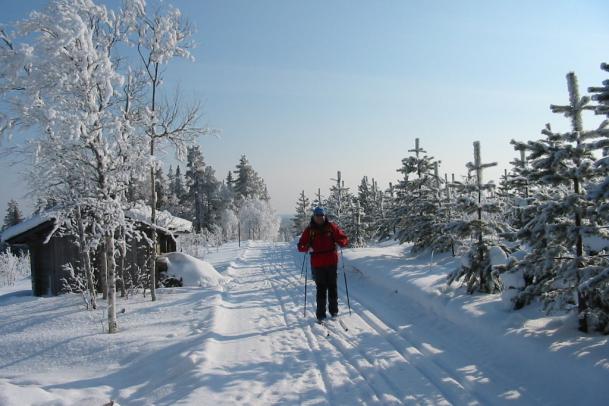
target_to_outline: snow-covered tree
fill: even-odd
[[[29,18],[17,24],[16,44],[9,45],[11,52],[2,52],[2,59],[10,63],[2,65],[0,95],[10,96],[15,118],[5,129],[17,125],[37,127],[42,135],[28,144],[34,160],[29,180],[30,186],[42,199],[54,201],[69,213],[74,209],[86,215],[90,234],[85,242],[79,241],[79,247],[85,256],[95,247],[103,246],[107,261],[103,261],[102,276],[107,276],[105,285],[108,301],[108,324],[110,333],[117,330],[115,307],[115,234],[118,229],[128,227],[123,214],[123,199],[131,176],[147,163],[141,141],[135,130],[137,118],[128,107],[134,90],[128,73],[119,71],[117,46],[124,37],[125,14],[122,10],[116,13],[91,1],[54,0],[43,10],[31,14]],[[69,214],[63,223],[67,227],[76,227]]]
[[[269,197],[263,180],[254,169],[245,155],[242,155],[238,163],[234,172],[236,176],[232,184],[235,194],[236,203],[239,207],[242,201],[249,198],[260,198],[260,199]]]
[[[299,235],[306,228],[310,221],[311,212],[310,209],[310,202],[303,190],[300,194],[297,201],[296,206],[296,213],[292,220],[292,230],[294,235]]]
[[[385,240],[395,238],[397,221],[395,216],[399,213],[396,209],[396,191],[393,182],[389,182],[389,186],[382,194],[382,215],[377,227],[376,236],[379,240]]]
[[[609,307],[596,302],[599,287],[607,283],[606,262],[604,258],[585,252],[584,239],[609,238],[601,217],[597,217],[596,201],[602,194],[598,176],[606,176],[609,172],[602,159],[595,164],[596,158],[593,151],[602,148],[606,141],[598,141],[599,136],[608,134],[604,122],[598,130],[589,131],[583,130],[582,111],[594,109],[586,96],[580,98],[576,76],[572,72],[567,75],[569,104],[562,106],[551,105],[552,112],[563,114],[571,120],[571,131],[564,133],[554,132],[548,124],[542,132],[547,138],[541,140],[524,143],[513,142],[515,148],[526,151],[530,169],[527,175],[528,184],[539,184],[546,187],[536,191],[533,204],[535,211],[531,219],[519,232],[518,237],[530,247],[530,253],[516,265],[523,273],[526,285],[515,301],[516,307],[521,307],[536,297],[541,297],[548,306],[563,308],[577,308],[580,330],[587,331],[591,328],[609,329]]]
[[[155,189],[157,197],[156,200],[156,206],[157,210],[166,210],[168,207],[169,191],[169,187],[168,180],[163,171],[162,167],[159,166],[155,173],[155,180],[156,184]]]
[[[188,169],[185,175],[187,182],[189,191],[186,195],[192,209],[192,213],[193,225],[195,232],[200,233],[204,228],[210,231],[216,222],[220,204],[218,201],[220,184],[215,177],[215,172],[210,166],[206,166],[198,145],[189,148],[188,152],[187,165]]]
[[[280,225],[280,219],[268,202],[255,198],[246,198],[243,202],[238,215],[242,230],[249,238],[257,240],[268,240],[273,241],[277,238]]]
[[[370,240],[375,236],[381,215],[380,199],[378,191],[378,186],[373,177],[371,183],[365,175],[361,181],[358,190],[357,200],[355,204],[355,212],[354,214],[358,230],[358,234],[362,244]]]
[[[336,183],[331,186],[329,195],[326,200],[326,206],[328,217],[339,225],[343,229],[347,228],[346,225],[351,220],[352,216],[350,214],[347,206],[352,203],[352,197],[348,188],[344,186],[344,182],[341,171],[337,171],[337,178],[332,180]]]
[[[149,89],[149,102],[144,115],[146,134],[149,146],[149,154],[152,159],[150,166],[151,223],[156,224],[157,198],[155,168],[159,149],[169,143],[175,147],[179,158],[184,157],[189,146],[193,144],[197,137],[208,133],[208,129],[196,126],[200,114],[198,105],[186,108],[181,104],[179,93],[171,101],[166,98],[159,102],[159,94],[163,80],[163,67],[175,58],[193,59],[189,49],[193,48],[192,35],[192,27],[177,8],[160,6],[147,6],[144,0],[127,2],[126,13],[130,18],[127,25],[130,42],[136,47],[145,72]],[[155,257],[157,247],[153,247],[150,267],[151,295],[152,301],[156,300],[155,284],[156,264]],[[156,229],[152,228],[152,243],[156,245]]]
[[[233,210],[228,208],[224,208],[220,213],[219,225],[222,230],[223,236],[225,241],[237,238],[238,229],[239,225],[239,220],[237,216]]]
[[[444,250],[448,248],[442,213],[441,180],[438,173],[437,162],[434,158],[427,155],[425,150],[420,145],[418,137],[415,141],[415,148],[408,151],[414,154],[402,160],[402,167],[397,171],[403,174],[403,178],[396,187],[396,196],[392,206],[392,212],[390,216],[393,220],[396,231],[396,237],[401,243],[412,242],[414,252],[429,248]]]
[[[326,204],[324,199],[321,193],[321,188],[318,188],[317,192],[315,195],[315,197],[311,203],[311,210],[312,210],[317,207],[325,207]]]
[[[464,239],[475,238],[467,252],[463,255],[461,265],[448,276],[448,284],[462,280],[470,294],[477,291],[487,293],[495,293],[501,290],[501,282],[494,258],[497,252],[507,251],[499,240],[499,236],[509,230],[509,226],[498,219],[493,219],[493,214],[501,213],[501,206],[497,200],[489,196],[495,187],[493,182],[483,182],[483,170],[498,164],[495,163],[482,163],[480,148],[480,144],[477,140],[474,144],[474,161],[467,164],[468,170],[474,173],[474,182],[457,184],[463,193],[457,202],[456,211],[462,214],[464,218],[453,221],[447,228],[457,238]]]
[[[20,223],[23,221],[23,216],[19,208],[18,204],[15,200],[11,199],[8,203],[6,214],[4,218],[4,223],[2,229],[3,230],[9,227],[11,227]]]

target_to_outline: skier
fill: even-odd
[[[336,317],[338,312],[337,272],[338,256],[336,244],[342,247],[348,246],[348,238],[342,229],[327,219],[325,210],[321,207],[315,207],[310,223],[301,235],[298,245],[299,252],[311,252],[311,268],[317,291],[316,298],[317,303],[316,318],[321,323],[326,317],[326,297],[328,300],[328,308],[332,317]]]

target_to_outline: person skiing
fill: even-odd
[[[327,219],[325,209],[321,207],[315,207],[310,223],[302,233],[297,246],[299,252],[310,252],[312,273],[316,286],[316,318],[321,323],[326,317],[326,299],[328,299],[328,308],[332,317],[336,317],[338,313],[337,270],[338,261],[337,244],[341,247],[346,247],[349,241],[347,236],[341,228]]]

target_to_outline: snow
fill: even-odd
[[[166,210],[158,210],[156,213],[156,225],[161,228],[174,232],[192,232],[192,222],[182,218],[174,216]],[[125,216],[142,222],[146,224],[150,224],[151,214],[151,210],[150,206],[139,204],[125,211]]]
[[[609,249],[609,240],[606,239],[599,236],[584,236],[583,239],[583,243],[585,247],[589,250],[593,251],[598,252]]]
[[[513,304],[512,299],[516,297],[519,289],[524,287],[525,283],[522,270],[518,270],[514,271],[510,270],[505,272],[500,275],[503,286],[503,290],[501,293],[505,309],[508,310],[512,308]]]
[[[222,277],[233,279],[221,289],[205,287],[159,288],[157,303],[139,295],[119,300],[119,333],[110,335],[104,332],[105,309],[84,312],[81,298],[75,294],[40,299],[24,293],[0,291],[0,405],[46,404],[67,405],[108,403],[111,399],[123,405],[348,404],[434,404],[604,404],[609,394],[609,353],[607,336],[579,334],[576,318],[570,315],[547,315],[534,305],[518,312],[506,311],[500,295],[468,295],[460,286],[446,287],[446,274],[457,266],[460,260],[449,255],[411,254],[408,246],[391,244],[344,250],[352,314],[348,314],[343,276],[339,274],[339,309],[349,332],[331,324],[329,338],[313,323],[315,286],[309,279],[307,317],[303,319],[304,281],[300,276],[303,255],[296,252],[294,245],[248,241],[241,248],[232,242],[208,253],[205,259]],[[188,256],[179,256],[187,263],[193,262]]]
[[[488,251],[490,259],[491,266],[506,265],[508,261],[508,259],[507,255],[504,250],[497,246],[491,246]]]
[[[0,235],[0,241],[6,241],[14,237],[32,229],[46,222],[51,220],[55,221],[58,217],[57,213],[53,211],[47,211],[33,216],[26,220],[20,223],[6,229]],[[51,236],[55,230],[52,231],[47,238]]]
[[[172,252],[160,256],[160,260],[166,262],[168,267],[167,275],[182,280],[184,286],[197,287],[221,287],[227,283],[229,279],[219,274],[210,263],[180,252]]]

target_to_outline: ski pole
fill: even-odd
[[[304,253],[303,258],[303,263],[301,269],[301,278],[302,278],[304,270],[306,257],[307,255],[308,254]]]
[[[307,287],[308,277],[308,273],[305,269],[305,289],[304,302],[303,317],[307,318],[306,317],[306,311],[307,293]],[[303,270],[305,262],[303,259]],[[305,260],[306,258],[306,253],[305,255]]]
[[[345,269],[345,263],[343,251],[342,246],[341,248],[340,246],[341,250],[342,267],[344,278],[346,291],[348,306],[349,310],[349,314],[351,315],[351,311],[349,295],[347,279]]]

